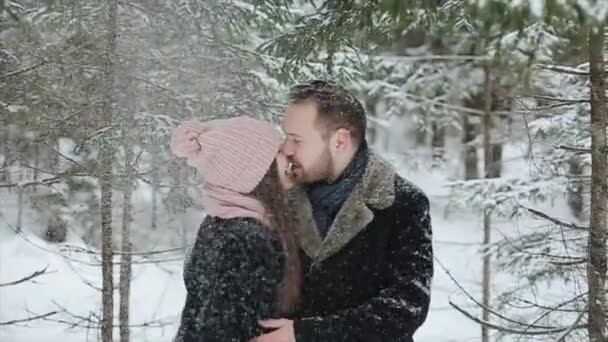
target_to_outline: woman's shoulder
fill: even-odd
[[[278,249],[280,245],[274,233],[266,226],[254,219],[241,217],[228,219],[209,217],[202,223],[197,239],[197,244],[205,245],[206,247],[217,251],[254,250],[265,250],[265,252],[272,252],[279,253]]]

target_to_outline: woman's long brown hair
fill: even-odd
[[[291,209],[288,203],[286,194],[282,188],[276,164],[276,161],[274,161],[263,178],[255,189],[252,191],[251,196],[259,200],[267,210],[272,228],[276,231],[282,244],[284,256],[285,256],[283,282],[278,294],[277,303],[277,308],[280,314],[289,315],[295,311],[299,303],[301,288],[301,266],[298,251],[298,247],[295,236],[296,232],[293,222],[290,218]]]

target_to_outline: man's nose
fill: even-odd
[[[290,143],[288,142],[286,142],[282,145],[281,150],[282,152],[285,156],[290,157],[294,155],[294,150]]]

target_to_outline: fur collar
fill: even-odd
[[[394,181],[396,173],[390,164],[374,154],[370,152],[368,163],[362,177],[339,211],[327,234],[326,238],[322,240],[318,232],[312,213],[312,208],[305,192],[300,187],[289,192],[289,199],[297,220],[297,235],[298,241],[303,250],[317,263],[321,262],[337,252],[351,240],[374,219],[372,209],[386,209],[393,204],[395,197]]]

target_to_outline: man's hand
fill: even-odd
[[[259,321],[260,326],[264,328],[277,329],[270,333],[259,336],[252,340],[251,342],[296,342],[294,328],[294,324],[292,320],[284,319],[278,319],[276,320],[269,320]]]

